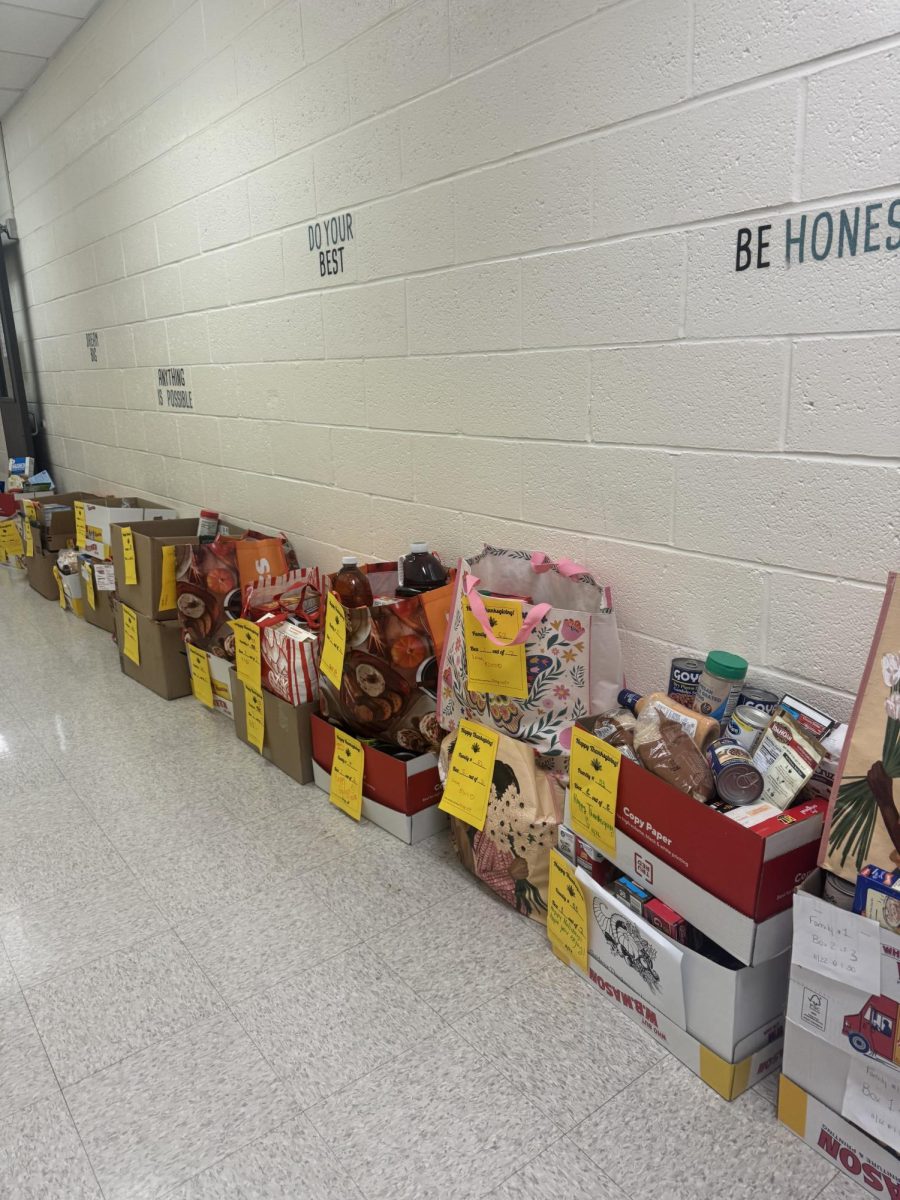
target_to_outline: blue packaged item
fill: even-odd
[[[877,921],[880,926],[895,934],[900,933],[900,871],[888,871],[868,863],[858,875],[853,905],[853,912]]]

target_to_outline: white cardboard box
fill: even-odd
[[[229,661],[212,654],[208,654],[210,677],[212,687],[214,708],[234,720],[234,708],[233,699],[234,689],[233,685],[234,667]]]
[[[790,907],[759,923],[716,897],[616,828],[616,854],[609,859],[618,867],[734,956],[746,964],[755,965],[780,955],[791,947],[793,927]],[[569,801],[566,795],[565,822],[570,825]]]
[[[616,978],[626,988],[729,1063],[758,1048],[753,1041],[760,1030],[782,1029],[790,966],[790,950],[754,966],[725,966],[669,938],[599,885],[580,867],[575,872],[586,899],[589,966],[602,972],[606,978]]]
[[[112,557],[111,543],[112,539],[111,526],[115,524],[128,524],[159,519],[165,519],[177,517],[175,510],[140,506],[114,507],[91,503],[85,503],[85,521],[87,534],[84,548],[84,552],[94,557],[106,560]]]
[[[783,1068],[784,1074],[810,1094],[834,1111],[839,1112],[841,1108],[853,1051],[825,1043],[810,1030],[789,1019],[786,1023]]]
[[[829,1161],[833,1166],[868,1192],[893,1200],[900,1198],[900,1159],[888,1149],[812,1095],[785,1073],[780,1080],[778,1107],[778,1118],[809,1146]]]
[[[364,817],[407,844],[414,844],[447,827],[448,823],[447,815],[435,805],[430,806],[415,814],[407,815],[368,798],[363,795],[362,813]],[[315,784],[327,795],[330,791],[330,775],[314,760],[313,767]]]

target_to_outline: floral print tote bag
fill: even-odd
[[[542,754],[565,754],[568,740],[560,737],[578,717],[614,708],[622,682],[621,652],[610,587],[598,584],[584,568],[565,559],[555,564],[542,554],[486,546],[478,555],[460,561],[449,627],[442,658],[438,720],[443,729],[454,730],[461,719],[474,720],[532,745]],[[466,658],[465,605],[470,603],[473,614],[484,611],[480,598],[487,595],[522,600],[523,621],[519,636],[524,648],[528,695],[524,699],[470,690]],[[486,627],[484,632],[496,645],[500,644]]]

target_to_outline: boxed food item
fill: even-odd
[[[310,719],[315,709],[314,703],[294,705],[269,692],[263,691],[264,715],[264,736],[262,756],[299,783],[310,783],[313,778],[312,742],[311,738]],[[247,732],[244,685],[234,676],[234,721],[235,733],[239,740],[251,745]]]
[[[566,824],[561,824],[558,829],[557,844],[559,851],[572,865],[580,867],[597,882],[607,886],[618,874],[618,870],[593,846],[575,833]]]
[[[639,915],[643,915],[644,907],[652,898],[651,894],[645,889],[626,876],[622,875],[607,886],[609,891],[623,903]]]
[[[125,524],[114,524],[111,529],[111,555],[116,571],[118,593],[121,600],[137,611],[155,620],[169,620],[177,617],[175,577],[176,553],[164,554],[164,548],[197,545],[197,520],[191,519],[151,519]],[[133,571],[126,570],[126,543],[129,529],[131,545],[127,548]],[[127,582],[132,575],[137,582]]]
[[[836,772],[821,849],[820,865],[854,883],[858,873],[868,863],[890,872],[900,865],[900,695],[900,591],[895,573],[890,573],[878,621]]]
[[[674,940],[683,944],[687,942],[690,928],[682,916],[659,899],[654,897],[644,905],[643,914],[650,924]]]
[[[21,498],[18,503],[23,515],[39,529],[39,535],[35,542],[35,550],[40,547],[45,550],[57,552],[75,544],[76,528],[74,502],[115,502],[115,496],[104,497],[88,492],[74,492]]]
[[[120,664],[123,673],[168,700],[190,695],[192,690],[186,655],[183,648],[178,622],[157,622],[139,613],[134,613],[138,663],[127,655],[122,604],[116,604],[116,638],[120,654]]]
[[[854,896],[853,911],[877,921],[881,927],[895,934],[900,933],[900,871],[887,872],[870,864],[863,868],[858,877]]]

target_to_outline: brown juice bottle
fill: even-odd
[[[373,604],[373,595],[367,576],[359,569],[357,557],[347,556],[342,559],[342,567],[334,578],[333,589],[343,606],[349,609],[369,607]]]

